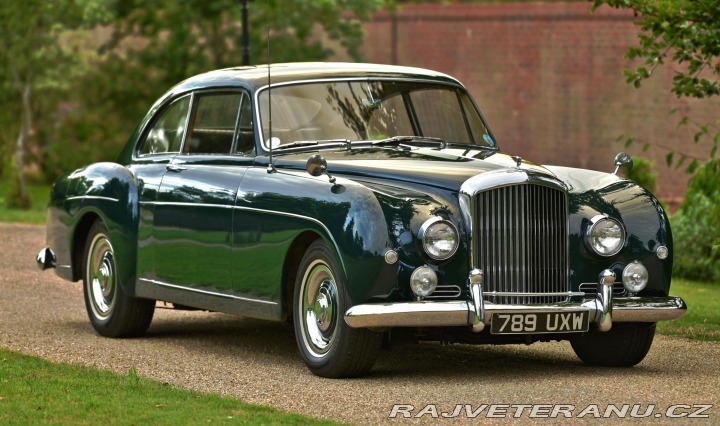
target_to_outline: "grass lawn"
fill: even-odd
[[[0,425],[50,424],[77,425],[187,425],[215,423],[234,425],[333,425],[338,423],[319,420],[266,407],[251,405],[234,399],[184,390],[159,382],[140,377],[131,369],[126,376],[103,371],[93,368],[53,363],[0,348]]]
[[[662,334],[685,337],[697,340],[714,341],[720,341],[720,284],[698,282],[679,279],[673,279],[670,294],[682,297],[688,306],[688,311],[683,317],[674,321],[658,323],[657,331]]]
[[[32,205],[30,210],[20,210],[7,208],[6,204],[7,190],[8,186],[6,182],[2,182],[0,189],[0,221],[5,222],[18,222],[38,224],[44,224],[46,221],[46,214],[50,193],[51,186],[39,184],[28,184],[27,189]]]

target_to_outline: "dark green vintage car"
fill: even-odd
[[[97,163],[64,175],[53,186],[48,212],[47,245],[36,259],[41,269],[52,268],[65,280],[83,280],[86,307],[92,325],[103,337],[141,336],[151,323],[156,301],[171,302],[176,308],[195,308],[275,321],[293,321],[300,354],[312,372],[325,377],[356,376],[370,371],[382,344],[404,339],[493,344],[567,340],[584,363],[608,366],[632,366],[643,360],[652,343],[656,322],[680,317],[687,309],[682,299],[669,295],[672,264],[672,238],[667,216],[659,202],[646,189],[617,175],[619,168],[633,165],[630,156],[619,154],[612,173],[539,165],[502,153],[472,98],[456,79],[440,73],[414,68],[339,63],[335,64],[284,64],[219,70],[193,77],[174,87],[152,107],[114,163]]]

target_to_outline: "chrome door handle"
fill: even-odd
[[[186,168],[170,164],[169,164],[167,165],[166,166],[166,171],[171,172],[178,173],[188,169]]]

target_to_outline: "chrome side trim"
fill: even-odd
[[[144,278],[139,278],[139,280],[144,282],[175,289],[184,290],[192,292],[215,296],[237,300],[273,305],[277,305],[277,302],[263,300],[239,296],[216,292],[183,286],[162,282],[162,281]]]
[[[293,213],[261,209],[241,206],[217,204],[198,203],[176,202],[141,201],[140,203],[144,205],[148,204],[161,205],[171,205],[191,207],[206,207],[232,209],[256,212],[297,218],[310,221],[320,226],[326,233],[332,242],[337,253],[341,253],[339,247],[333,235],[324,223],[315,218]],[[345,267],[342,257],[339,258],[344,271]]]
[[[341,252],[337,243],[333,235],[324,223],[319,220],[315,218],[297,214],[293,213],[276,211],[261,209],[246,207],[238,206],[234,206],[235,209],[278,215],[292,217],[302,219],[310,221],[320,226],[326,233],[332,242],[334,246],[337,253],[340,254]],[[342,268],[345,269],[343,258],[339,256]]]
[[[66,201],[78,200],[87,199],[94,199],[110,201],[115,202],[119,202],[119,199],[110,197],[100,196],[86,195],[83,195],[79,196],[74,196],[66,198]]]
[[[346,311],[345,320],[348,325],[355,328],[362,327],[422,327],[467,326],[471,325],[476,315],[472,302],[464,301],[418,301],[411,302],[357,305]],[[613,318],[614,323],[625,322],[654,322],[678,319],[686,312],[687,306],[680,297],[669,296],[667,297],[617,297],[613,299]],[[501,305],[484,302],[484,325],[490,325],[493,313],[511,312],[517,313],[562,312],[574,312],[587,311],[592,319],[598,315],[597,298],[586,298],[581,302],[564,302],[542,305]]]

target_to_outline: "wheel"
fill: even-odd
[[[135,298],[128,296],[118,282],[117,271],[117,265],[113,248],[108,232],[102,221],[98,219],[92,225],[86,241],[83,260],[83,281],[85,305],[90,321],[94,328],[100,335],[108,337],[134,337],[143,335],[151,322],[154,313],[155,301]]]
[[[344,320],[344,313],[350,304],[346,289],[331,252],[322,240],[317,240],[309,246],[300,264],[295,287],[293,310],[296,340],[302,357],[309,369],[316,375],[330,378],[359,376],[368,372],[376,360],[382,341],[382,334],[368,329],[354,328],[349,327]]]
[[[593,331],[571,340],[572,347],[578,357],[585,363],[589,365],[612,367],[631,367],[641,362],[649,351],[655,334],[655,323],[615,323],[610,331],[606,332]]]

